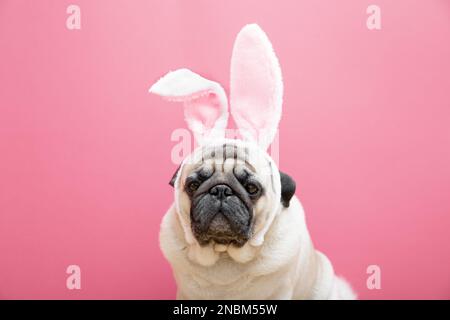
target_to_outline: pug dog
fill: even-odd
[[[202,77],[187,69],[179,69],[164,76],[150,88],[150,92],[172,101],[182,102],[184,106],[184,116],[198,146],[181,164],[170,182],[174,188],[175,200],[163,219],[160,232],[160,245],[164,255],[171,265],[176,282],[178,299],[355,299],[356,295],[344,279],[335,275],[332,265],[327,257],[315,249],[309,235],[302,206],[295,194],[296,184],[290,176],[280,171],[267,151],[276,135],[281,115],[283,84],[278,60],[266,35],[257,24],[244,26],[236,38],[231,59],[230,111],[238,130],[237,138],[226,137],[229,112],[227,95],[220,84]]]

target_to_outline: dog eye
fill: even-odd
[[[199,188],[200,184],[198,181],[193,181],[189,183],[188,186],[189,191],[193,192],[197,190]]]
[[[259,190],[259,188],[254,184],[250,183],[246,185],[246,189],[249,194],[256,194]]]

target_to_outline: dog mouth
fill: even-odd
[[[192,224],[194,234],[201,245],[206,245],[210,243],[218,244],[223,245],[229,245],[231,244],[240,247],[244,245],[249,239],[248,232],[236,232],[232,225],[223,212],[219,210],[210,223],[208,228],[206,232],[199,232],[198,227],[197,229],[195,223]]]

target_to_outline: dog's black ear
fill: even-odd
[[[281,191],[281,203],[282,203],[284,207],[289,207],[289,204],[291,199],[295,193],[296,188],[296,184],[294,180],[288,175],[280,171]]]
[[[170,181],[169,180],[169,185],[173,187],[174,187],[175,182],[177,177],[177,175],[180,169],[181,165],[180,165],[175,172],[172,177]]]

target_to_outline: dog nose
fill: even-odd
[[[233,193],[232,189],[229,186],[222,184],[221,185],[217,185],[211,188],[209,191],[210,194],[220,199],[223,199],[234,194]]]

